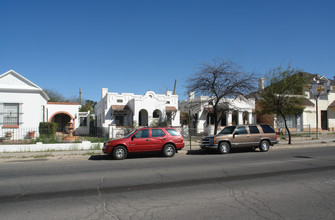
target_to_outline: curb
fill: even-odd
[[[79,151],[53,151],[47,152],[49,151],[39,152],[24,152],[4,153],[0,153],[0,163],[3,162],[15,160],[16,161],[23,160],[21,161],[34,160],[62,160],[80,158],[92,156],[104,155],[101,150],[83,150]],[[270,151],[275,150],[296,149],[301,148],[324,147],[335,147],[335,140],[333,141],[324,141],[308,143],[309,142],[303,143],[294,143],[290,145],[285,143],[286,144],[279,143],[273,146],[271,146]],[[177,155],[186,155],[190,152],[203,151],[199,146],[192,146],[190,149],[190,146],[185,146],[183,149],[178,151]]]

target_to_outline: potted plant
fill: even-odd
[[[35,134],[35,131],[29,131],[28,134],[30,139],[34,138]]]
[[[5,137],[10,139],[12,136],[12,132],[6,132]]]

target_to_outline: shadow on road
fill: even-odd
[[[146,152],[144,153],[129,153],[126,159],[126,160],[131,159],[151,158],[160,158],[164,157],[165,158],[162,154],[155,152]],[[93,155],[91,156],[90,156],[89,160],[97,160],[95,161],[102,160],[116,160],[111,157],[113,156],[107,155]]]
[[[112,157],[108,155],[93,155],[89,157],[89,160],[112,160]]]
[[[214,149],[207,150],[199,149],[197,150],[188,150],[186,154],[187,155],[219,155],[218,151]],[[231,149],[231,152],[230,150],[229,154],[238,153],[248,153],[257,152],[260,150],[256,150],[249,148],[240,148],[238,149]]]

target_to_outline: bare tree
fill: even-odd
[[[55,90],[50,89],[46,89],[46,88],[42,90],[48,95],[50,99],[49,98],[49,102],[65,102],[66,100],[66,98],[61,94]]]
[[[187,90],[190,92],[195,92],[195,94],[209,96],[210,98],[209,103],[210,101],[213,107],[214,125],[214,134],[218,134],[217,133],[218,126],[222,116],[222,111],[226,110],[230,107],[225,103],[221,101],[225,98],[235,98],[240,95],[246,95],[251,93],[255,91],[256,87],[256,77],[252,74],[248,74],[242,71],[240,66],[230,60],[218,58],[214,59],[212,64],[208,64],[206,63],[201,66],[200,71],[191,76],[188,80],[187,85]]]

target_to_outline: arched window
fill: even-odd
[[[156,109],[153,113],[153,118],[160,118],[161,116],[161,111]]]

